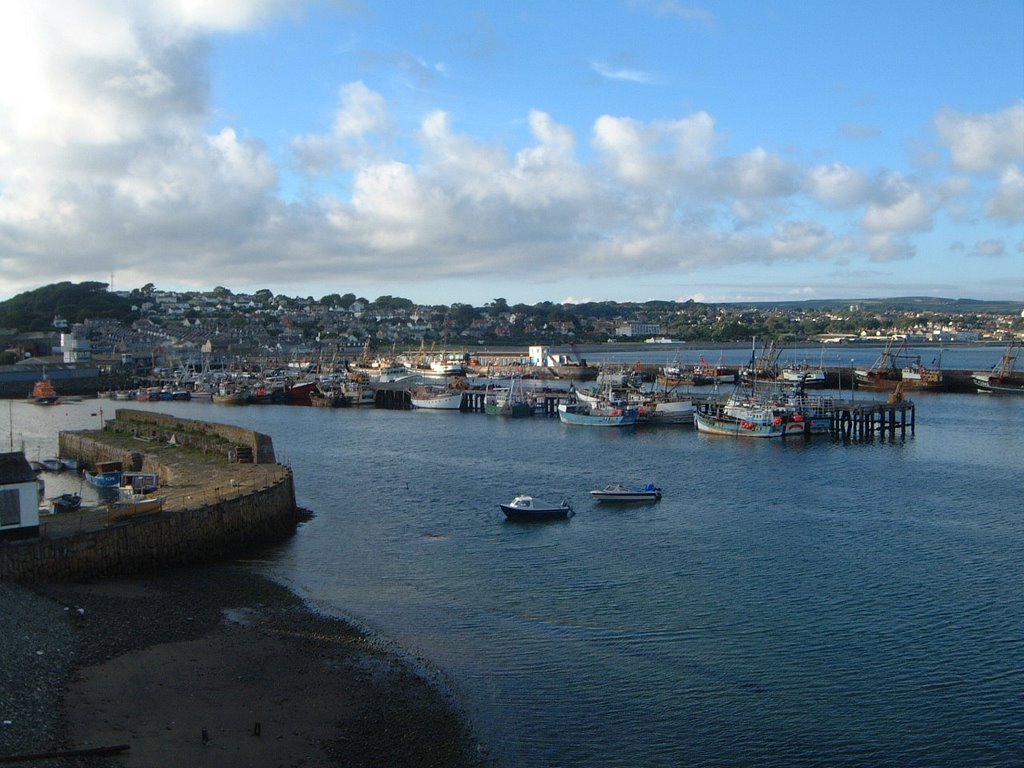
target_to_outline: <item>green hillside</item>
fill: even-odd
[[[13,328],[23,331],[46,331],[52,329],[55,317],[59,316],[71,324],[81,322],[87,319],[110,319],[126,322],[133,318],[131,301],[106,291],[108,284],[97,282],[86,282],[74,284],[67,281],[49,285],[20,294],[0,304],[0,327]]]

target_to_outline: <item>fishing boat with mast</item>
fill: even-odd
[[[500,416],[510,418],[521,418],[533,416],[533,405],[524,392],[521,375],[514,375],[511,380],[510,385],[507,389],[493,391],[486,396],[484,403],[484,410],[487,415]]]
[[[771,381],[777,379],[780,374],[778,359],[782,350],[773,339],[761,349],[759,356],[756,351],[756,338],[752,343],[750,364],[739,372],[739,377],[743,382],[762,381]]]
[[[696,410],[694,418],[698,432],[715,435],[737,437],[771,438],[806,434],[808,426],[802,415],[789,406],[759,394],[752,387],[749,393],[737,389],[722,403],[710,403]]]
[[[906,339],[902,337],[891,337],[876,363],[871,368],[854,370],[854,377],[857,387],[864,390],[884,392],[895,390],[899,384],[901,391],[942,391],[945,387],[945,381],[941,366],[941,351],[936,368],[930,368],[923,365],[920,356],[912,356],[906,350]]]
[[[1024,394],[1024,376],[1015,373],[1016,361],[1024,342],[1015,341],[1010,343],[1000,360],[990,371],[976,372],[972,375],[972,381],[978,392],[1000,394]]]

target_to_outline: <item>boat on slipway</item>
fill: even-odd
[[[96,473],[83,472],[85,479],[91,484],[99,488],[115,489],[121,485],[123,472],[123,466],[121,462],[100,462],[96,464]]]
[[[978,392],[998,394],[1024,394],[1024,375],[1014,373],[1016,361],[1024,342],[1011,342],[997,365],[991,371],[975,372],[972,376],[972,382]]]
[[[639,503],[654,502],[661,499],[662,493],[660,488],[651,483],[639,488],[631,488],[621,484],[614,484],[608,485],[603,488],[591,490],[590,494],[595,501],[602,502],[625,503]]]
[[[573,511],[568,501],[564,499],[558,504],[544,501],[530,495],[522,494],[513,498],[511,502],[499,505],[507,519],[521,521],[559,519],[567,518]]]
[[[49,499],[51,513],[56,514],[78,511],[80,509],[82,500],[80,494],[76,493],[64,493]]]
[[[167,499],[166,495],[153,496],[130,493],[122,493],[117,500],[107,503],[109,518],[113,520],[125,518],[137,515],[162,511]]]

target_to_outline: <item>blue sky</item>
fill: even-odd
[[[1024,4],[1017,0],[964,3],[886,2],[827,3],[652,0],[604,2],[287,2],[276,0],[28,3],[0,0],[0,299],[58,280],[114,280],[114,287],[269,289],[290,295],[397,295],[423,303],[683,299],[722,301],[922,295],[1024,300]]]

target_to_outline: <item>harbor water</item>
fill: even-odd
[[[548,418],[506,420],[478,414],[179,403],[124,404],[199,419],[239,424],[272,435],[279,458],[293,466],[299,503],[316,514],[292,539],[253,564],[326,611],[353,618],[433,670],[465,709],[481,741],[501,766],[902,766],[1016,766],[1024,762],[1024,584],[1022,507],[1024,398],[944,394],[918,397],[915,436],[847,444],[827,437],[783,442],[708,437],[688,427],[613,429],[570,427]],[[119,403],[88,400],[47,409],[19,402],[8,405],[13,444],[35,459],[55,453],[57,430],[93,427]],[[536,524],[507,523],[497,506],[520,492],[574,504],[570,520]],[[657,483],[665,493],[660,503],[623,508],[593,503],[587,491],[611,482]],[[50,495],[78,481],[47,474]]]

